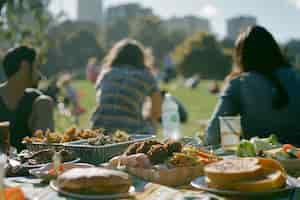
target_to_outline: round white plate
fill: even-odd
[[[129,198],[133,196],[130,194],[134,189],[131,188],[129,193],[120,194],[102,195],[90,195],[80,194],[69,192],[63,190],[58,187],[56,181],[54,180],[53,179],[50,183],[50,187],[55,191],[62,195],[74,198],[82,199],[87,200],[105,200],[120,199]]]
[[[214,188],[210,188],[205,182],[205,176],[201,176],[191,182],[191,185],[196,188],[219,195],[228,196],[263,196],[286,192],[290,190],[295,189],[295,187],[291,185],[289,181],[288,180],[285,187],[272,190],[268,191],[260,192],[243,192],[231,190],[223,190]]]
[[[35,165],[31,165],[27,163],[22,164],[23,167],[30,169],[36,168],[40,168],[45,166],[50,163],[39,164]],[[71,161],[65,162],[63,163],[76,163],[80,161],[80,158],[78,158],[76,159]]]

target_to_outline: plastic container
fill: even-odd
[[[176,102],[172,97],[171,94],[167,93],[164,98],[163,104],[162,107],[162,117],[163,133],[165,138],[170,138],[176,140],[180,139],[181,138],[180,125],[180,121],[178,109],[178,106]]]

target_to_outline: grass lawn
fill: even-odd
[[[217,96],[210,94],[208,90],[210,82],[208,81],[202,81],[196,89],[188,89],[183,86],[179,80],[168,85],[161,86],[166,88],[186,106],[189,115],[189,119],[187,123],[182,125],[182,131],[183,135],[187,135],[191,136],[200,129],[199,120],[205,120],[209,119],[212,112],[217,101]],[[89,118],[95,107],[95,90],[92,84],[87,81],[75,81],[74,85],[83,95],[81,98],[81,104],[87,111],[80,119],[80,123],[79,127],[85,128],[89,126]],[[73,124],[69,119],[60,115],[56,112],[55,117],[57,130],[61,131],[69,127]]]

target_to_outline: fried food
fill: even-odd
[[[118,130],[113,134],[112,139],[115,143],[125,142],[130,140],[130,136],[125,132],[120,130]]]
[[[173,157],[169,160],[169,163],[174,167],[190,167],[199,165],[204,164],[196,157],[191,156],[184,153],[174,153]]]
[[[80,130],[74,127],[70,127],[72,128],[67,129],[63,134],[59,132],[52,132],[48,129],[47,131],[43,132],[42,130],[38,130],[34,133],[33,137],[27,137],[23,138],[23,142],[28,143],[38,142],[45,143],[61,143],[75,141],[82,139],[85,139],[94,138],[98,136],[100,132],[100,128],[99,130],[95,130],[85,129]]]
[[[132,155],[137,153],[137,149],[141,146],[143,142],[136,142],[136,143],[129,145],[129,146],[125,152],[123,153],[128,156],[131,155]]]
[[[62,135],[58,133],[52,132],[54,133],[49,132],[47,133],[46,134],[46,138],[45,142],[48,143],[61,143],[62,139]]]
[[[55,152],[55,150],[49,149],[45,149],[47,150],[43,150],[33,153],[32,155],[25,158],[23,158],[23,162],[29,162],[27,163],[31,165],[42,164],[52,162],[52,159]],[[63,150],[62,150],[58,152],[61,156],[62,162],[67,162],[75,159],[75,158],[74,154],[69,151]]]
[[[41,130],[37,130],[36,132],[35,130],[34,137],[41,139],[45,138],[44,137],[44,132]]]
[[[167,161],[168,156],[168,152],[164,146],[160,144],[156,144],[158,145],[152,145],[150,149],[147,153],[147,154],[149,158],[149,159],[153,165],[160,164],[164,162],[166,159]]]
[[[114,133],[111,135],[106,135],[105,136],[104,131],[99,130],[101,131],[97,136],[96,138],[89,140],[89,144],[94,145],[102,145],[118,143],[125,142],[131,140],[131,138],[126,132],[118,130]]]
[[[168,152],[168,155],[171,156],[174,154],[172,153],[178,153],[182,151],[182,144],[180,142],[172,140],[168,140],[164,145],[164,146]]]
[[[113,142],[111,137],[109,136],[107,136],[102,134],[100,135],[95,138],[89,140],[88,143],[91,145],[101,145],[112,144]]]
[[[153,140],[149,140],[147,141],[142,142],[140,146],[137,148],[136,153],[144,153],[148,155],[149,150],[151,149],[153,145],[163,145],[157,141]]]

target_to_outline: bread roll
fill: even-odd
[[[255,158],[237,158],[233,159],[229,159],[210,164],[204,167],[204,173],[208,179],[215,183],[229,182],[233,182],[246,180],[250,179],[254,177],[260,176],[263,172],[262,166],[259,164],[259,160]]]
[[[285,176],[281,171],[277,170],[272,172],[270,170],[269,172],[265,171],[265,174],[261,176],[257,177],[255,177],[251,178],[253,179],[236,182],[219,182],[217,183],[212,181],[208,178],[206,176],[205,181],[206,183],[209,187],[219,189],[226,190],[234,190],[242,192],[263,192],[274,189],[279,188],[285,185],[286,180]]]
[[[132,183],[130,178],[128,174],[118,171],[101,168],[76,168],[67,171],[58,177],[57,181],[58,187],[64,190],[71,192],[83,194],[112,194],[127,193]]]
[[[208,186],[212,188],[234,190],[242,192],[262,192],[282,187],[286,184],[286,174],[279,162],[271,159],[259,158],[239,158],[237,159],[230,159],[211,164],[204,168],[205,175],[206,173],[205,181]]]

